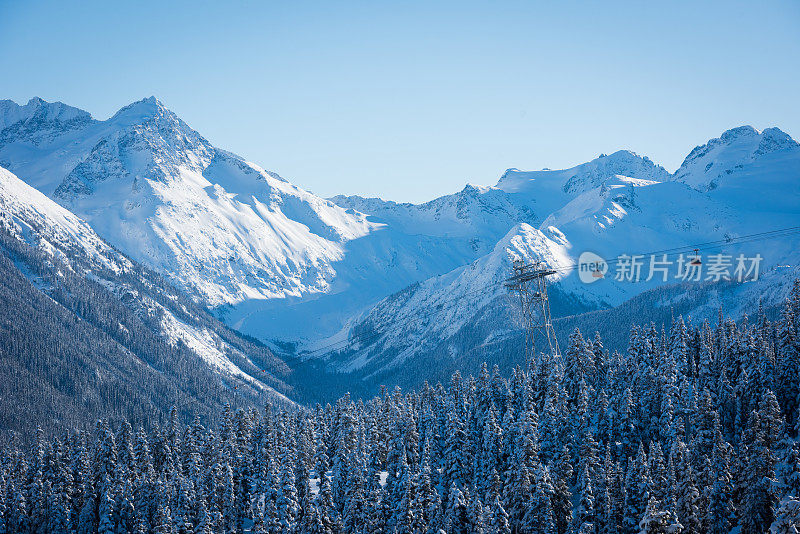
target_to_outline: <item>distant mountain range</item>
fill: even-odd
[[[520,330],[501,284],[514,259],[542,259],[560,270],[554,278],[554,307],[560,316],[618,307],[635,297],[681,281],[672,277],[637,283],[614,280],[613,270],[595,284],[582,283],[573,267],[583,251],[605,258],[719,242],[701,253],[762,255],[760,282],[728,286],[723,293],[711,291],[686,310],[697,316],[709,315],[722,305],[732,314],[740,314],[745,301],[763,297],[767,304],[779,301],[798,272],[798,235],[744,240],[740,237],[800,225],[800,144],[775,127],[760,132],[748,126],[733,129],[691,151],[674,175],[647,158],[623,150],[568,169],[526,172],[509,168],[493,187],[473,186],[423,204],[401,204],[380,199],[343,195],[324,200],[229,152],[216,148],[153,97],[126,106],[108,120],[99,121],[83,110],[35,98],[23,105],[0,100],[0,165],[60,205],[69,223],[70,241],[88,257],[104,258],[110,244],[124,256],[165,277],[197,305],[207,307],[228,326],[329,371],[348,372],[357,378],[382,377],[447,360],[454,366],[470,347],[500,346]],[[22,210],[33,194],[15,186],[16,209]]]
[[[446,274],[429,279],[388,297],[354,320],[339,335],[323,342],[343,351],[330,360],[335,368],[372,375],[447,353],[456,361],[473,348],[499,343],[519,330],[502,281],[509,276],[513,259],[542,260],[560,271],[553,276],[554,307],[557,317],[616,307],[636,296],[682,281],[676,278],[680,254],[687,263],[695,256],[691,244],[705,244],[698,253],[709,263],[717,253],[730,256],[728,273],[735,279],[736,256],[761,257],[758,281],[724,286],[724,291],[708,291],[683,310],[698,319],[715,317],[720,307],[729,315],[740,318],[746,307],[763,298],[765,306],[782,301],[793,279],[800,275],[800,234],[797,230],[776,236],[748,236],[777,229],[800,226],[800,146],[777,128],[759,132],[747,126],[729,131],[692,152],[674,175],[629,152],[619,152],[564,171],[506,172],[495,188],[485,191],[513,206],[528,207],[535,213],[532,223],[522,222],[511,227],[488,254]],[[641,282],[616,281],[615,264],[602,280],[589,284],[581,281],[574,267],[583,251],[612,260],[621,255],[642,255]],[[337,203],[361,209],[390,221],[399,212],[395,204],[357,198],[337,198]],[[673,250],[666,258],[670,265],[666,283],[659,272],[648,282],[650,257],[644,253]],[[653,306],[672,307],[680,298],[673,295],[673,300],[653,301]],[[700,282],[709,276],[701,269]],[[592,328],[604,330],[600,321]]]

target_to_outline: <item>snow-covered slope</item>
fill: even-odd
[[[0,166],[0,226],[32,245],[40,246],[56,255],[65,250],[84,255],[89,260],[112,270],[121,271],[130,268],[130,262],[100,239],[88,224],[38,191],[32,188],[7,170]]]
[[[62,272],[65,267],[78,277],[100,285],[107,291],[107,298],[132,311],[146,324],[150,324],[167,344],[186,346],[215,373],[224,379],[247,384],[255,394],[284,398],[274,388],[289,390],[282,380],[289,368],[266,349],[253,346],[247,341],[239,338],[200,308],[196,307],[178,292],[107,244],[87,223],[24,182],[6,169],[0,167],[0,230],[5,238],[18,241],[13,250],[6,250],[0,243],[0,253],[9,254],[20,270],[34,285],[47,294],[54,289],[54,282],[43,283],[41,277],[31,274],[36,270]],[[49,267],[27,265],[16,250],[32,250],[31,254],[40,254]],[[126,327],[119,325],[120,344],[125,345]],[[146,358],[147,354],[135,354],[131,357]],[[60,294],[66,291],[66,287],[57,289]]]

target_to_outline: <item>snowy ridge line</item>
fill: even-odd
[[[740,236],[735,238],[713,241],[654,251],[631,254],[644,256],[659,255],[673,255],[692,252],[696,250],[709,250],[730,245],[754,242],[800,234],[800,226],[786,228]],[[381,331],[362,336],[358,336],[352,339],[348,338],[301,353],[302,356],[311,356],[344,349],[375,340],[389,332]],[[497,288],[492,285],[468,292],[454,298],[427,305],[427,307],[436,308],[433,312],[424,314],[412,312],[411,316],[423,319],[431,317],[435,314],[451,309],[464,298],[474,295],[484,293]],[[569,272],[577,266],[577,262],[570,265],[559,267],[555,266],[550,269],[559,272]],[[620,261],[616,259],[601,259],[611,266]],[[425,309],[425,305],[417,309]],[[373,309],[380,304],[379,302]]]

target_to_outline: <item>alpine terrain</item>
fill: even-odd
[[[800,226],[800,145],[780,129],[735,128],[691,151],[675,174],[644,157],[623,149],[568,169],[533,171],[507,170],[494,186],[467,186],[459,192],[417,205],[351,196],[322,199],[229,152],[216,148],[152,96],[123,108],[107,120],[96,120],[86,111],[36,98],[24,105],[0,101],[0,164],[89,225],[95,238],[165,278],[197,305],[206,308],[232,328],[262,341],[290,360],[303,394],[329,396],[328,390],[308,385],[318,373],[332,373],[330,390],[374,387],[375,383],[420,384],[427,366],[441,373],[472,368],[485,358],[514,363],[521,328],[515,304],[502,285],[514,260],[543,260],[557,271],[551,278],[551,302],[562,339],[568,325],[596,321],[588,327],[596,331],[635,315],[627,311],[643,305],[670,314],[677,308],[697,318],[714,317],[721,306],[734,318],[759,301],[770,310],[784,299],[798,266],[797,232],[765,233]],[[584,252],[606,261],[605,274],[589,284],[580,278],[578,262]],[[713,261],[729,263],[728,275],[687,276],[688,263],[701,257],[707,270]],[[631,256],[640,256],[636,279],[620,265]],[[689,290],[701,292],[691,302],[681,297]],[[86,249],[85,235],[75,237]],[[657,259],[663,269],[650,271]]]

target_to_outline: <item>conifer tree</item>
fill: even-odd
[[[489,520],[487,523],[486,530],[487,534],[511,534],[511,530],[509,524],[509,518],[498,495],[495,495],[494,500],[490,506]]]
[[[639,534],[682,534],[683,528],[672,511],[664,510],[658,501],[652,496],[649,501],[644,515],[639,525]]]
[[[650,498],[649,491],[649,478],[647,470],[646,458],[643,447],[640,443],[637,456],[629,460],[628,468],[626,473],[625,486],[625,495],[626,495],[624,516],[622,525],[624,532],[635,533],[639,525],[640,520],[643,516]]]

